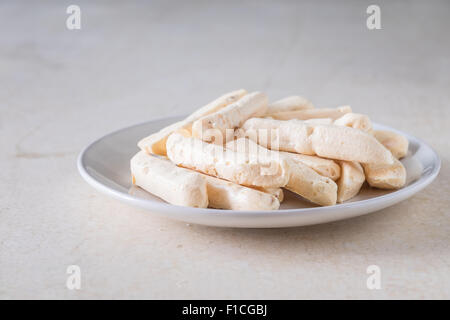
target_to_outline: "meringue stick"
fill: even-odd
[[[290,96],[269,104],[266,114],[267,115],[280,112],[299,110],[312,109],[314,108],[314,105],[309,101],[303,97],[299,96]]]
[[[237,101],[247,93],[247,90],[240,89],[226,94],[220,97],[203,107],[199,109],[183,120],[170,125],[151,135],[143,139],[138,142],[138,147],[149,154],[166,155],[166,140],[171,133],[183,128],[190,131],[193,122],[198,119],[209,114],[214,113],[232,103]]]
[[[246,155],[226,149],[219,145],[207,143],[199,139],[184,136],[178,133],[174,133],[167,139],[167,153],[170,160],[180,166],[193,169],[207,174],[243,185],[269,188],[274,187],[281,187],[287,184],[290,175],[288,164],[285,160],[268,156],[264,157],[250,154]]]
[[[279,112],[268,115],[273,118],[279,120],[289,120],[293,119],[302,120],[306,120],[320,118],[330,118],[334,120],[344,115],[344,114],[352,112],[351,106],[343,106],[336,108],[324,108],[310,109],[289,111]]]
[[[227,143],[226,147],[239,152],[246,152],[260,155],[268,152],[287,160],[289,164],[291,174],[288,182],[285,188],[297,194],[314,203],[325,206],[335,204],[337,197],[337,186],[335,182],[329,178],[320,175],[309,167],[300,162],[292,160],[286,153],[273,151],[267,149],[246,138],[241,138]]]
[[[291,165],[291,176],[288,183],[285,188],[300,195],[311,202],[324,206],[332,205],[336,204],[337,198],[337,186],[335,182],[329,178],[320,175],[307,166],[300,163],[293,162]]]
[[[333,119],[329,118],[314,118],[316,119],[312,119],[304,120],[305,123],[310,124],[314,124],[321,125],[319,124],[326,125],[332,125],[334,123]]]
[[[262,192],[268,193],[274,195],[278,199],[280,203],[284,200],[284,193],[282,188],[277,188],[251,187]],[[268,156],[278,157],[279,155],[275,154],[269,155],[272,151],[265,148],[261,146],[250,140],[246,139],[245,141],[248,141],[253,144],[254,150],[251,150],[255,153],[261,152],[263,157]],[[232,145],[233,143],[242,144],[233,140],[227,143],[226,147],[231,150],[242,152],[246,152],[246,150],[239,150]],[[235,132],[235,139],[239,139],[240,137],[244,138],[245,132],[244,130],[238,129]],[[248,145],[243,147],[249,147]]]
[[[381,143],[389,150],[390,150],[394,157],[398,159],[402,158],[407,154],[408,148],[409,143],[407,139],[403,136],[394,132],[382,130],[374,130],[373,133],[374,137]]]
[[[254,189],[270,194],[274,196],[278,199],[280,203],[282,203],[284,199],[284,193],[282,188],[267,188],[257,187],[253,187]]]
[[[365,180],[364,172],[362,167],[359,163],[355,162],[343,161],[339,161],[341,168],[341,176],[337,182],[338,189],[337,194],[337,202],[341,203],[348,200],[352,198],[358,194]]]
[[[351,127],[355,129],[358,129],[366,132],[370,132],[372,129],[372,125],[370,120],[368,116],[362,114],[352,113],[348,113],[334,121],[334,125],[344,126]]]
[[[362,164],[363,166],[367,182],[372,187],[383,189],[398,189],[404,186],[406,181],[406,170],[402,163],[397,159],[392,156],[393,160],[393,165],[373,164]]]
[[[228,181],[207,175],[202,174],[206,180],[209,203],[209,207],[213,208],[235,210],[277,210],[280,205],[280,201],[274,195]]]
[[[296,120],[291,120],[287,121],[257,118],[253,118],[248,120],[244,123],[243,128],[249,138],[270,149],[292,152],[309,155],[315,155],[331,159],[353,161],[367,163],[392,164],[393,162],[391,153],[379,142],[371,135],[360,130],[344,126],[326,125],[317,125],[307,124],[302,121]],[[269,138],[263,138],[267,133],[271,133]]]
[[[239,100],[216,112],[201,118],[195,121],[192,126],[192,136],[207,142],[213,142],[217,144],[223,144],[231,139],[232,139],[234,129],[239,127],[249,118],[262,116],[266,113],[268,101],[267,97],[265,94],[258,92],[254,92],[245,96]],[[217,139],[218,135],[222,137],[221,139]]]
[[[315,156],[305,155],[296,153],[284,152],[279,152],[282,154],[289,157],[291,160],[303,163],[321,175],[329,178],[335,181],[341,176],[341,167],[334,161],[330,159],[326,159]]]
[[[133,183],[134,184],[168,202],[175,205],[204,208],[208,207],[207,182],[200,173],[179,167],[167,160],[146,154],[144,151],[140,151],[132,158],[130,163]]]

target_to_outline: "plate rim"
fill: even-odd
[[[413,141],[419,145],[427,147],[432,153],[434,167],[424,178],[423,173],[418,179],[407,186],[387,194],[382,195],[367,199],[351,202],[338,204],[331,206],[324,206],[305,208],[295,208],[264,211],[246,210],[242,211],[234,210],[207,208],[198,208],[179,206],[164,202],[158,202],[136,197],[112,188],[100,182],[88,172],[84,162],[84,158],[87,153],[95,144],[108,137],[138,126],[162,121],[182,119],[186,115],[179,115],[175,116],[160,117],[118,129],[104,135],[85,146],[79,154],[77,158],[77,167],[80,174],[86,182],[99,191],[107,195],[135,206],[164,213],[171,212],[175,209],[180,209],[187,213],[198,213],[212,215],[229,216],[227,217],[236,216],[250,218],[272,216],[275,214],[280,217],[289,216],[293,214],[305,215],[314,214],[325,210],[330,213],[334,211],[339,211],[345,208],[351,210],[375,205],[381,201],[388,204],[381,209],[401,201],[418,192],[430,184],[436,178],[440,171],[441,165],[441,160],[438,154],[431,146],[421,139],[401,131],[379,123],[373,122],[373,124],[383,130],[389,130],[403,135],[407,138],[409,142]],[[371,211],[360,214],[362,215],[371,212]]]

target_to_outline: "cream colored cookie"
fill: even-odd
[[[339,178],[341,174],[341,170],[339,165],[334,161],[330,159],[326,159],[315,156],[305,155],[296,153],[284,152],[279,152],[287,156],[292,160],[301,162],[311,168],[319,174],[323,176],[327,177],[335,181]]]
[[[234,129],[240,127],[248,118],[263,116],[267,109],[268,98],[265,94],[258,92],[254,92],[245,96],[236,102],[231,104],[224,108],[214,113],[210,114],[195,121],[192,126],[192,136],[207,142],[213,142],[217,144],[223,144],[233,138]]]
[[[278,120],[257,118],[253,118],[246,121],[242,127],[246,132],[244,134],[261,145],[270,149],[292,152],[309,155],[317,155],[321,157],[339,160],[354,161],[364,163],[392,164],[393,162],[391,153],[379,142],[371,135],[360,130],[344,126],[326,125],[317,125],[307,124],[303,121],[295,120],[284,121]],[[266,138],[267,134],[271,137]]]
[[[174,133],[167,139],[167,153],[170,160],[176,164],[184,167],[194,169],[204,173],[247,186],[256,186],[268,188],[273,187],[281,187],[287,184],[290,172],[287,162],[283,159],[268,157],[270,156],[263,157],[252,155],[243,155],[218,145],[207,143],[198,139],[190,137],[185,137],[178,133]]]
[[[140,151],[131,159],[130,163],[133,183],[147,191],[174,205],[205,208],[208,206],[208,200],[206,180],[200,173],[186,169],[178,167],[170,161],[146,154],[144,151]]]
[[[348,113],[335,120],[334,123],[336,125],[351,127],[357,129],[367,132],[371,131],[372,129],[372,125],[370,119],[366,115],[354,113]]]
[[[406,181],[406,170],[402,163],[398,160],[392,156],[393,160],[393,165],[373,164],[363,164],[363,166],[367,182],[370,186],[382,189],[398,189],[404,186]]]
[[[330,118],[316,118],[312,119],[304,120],[304,122],[308,124],[319,125],[332,125],[334,121]]]
[[[394,157],[398,159],[402,158],[406,155],[408,150],[409,144],[408,140],[403,136],[394,132],[382,130],[374,130],[373,133],[374,137],[381,143],[389,150],[390,150]]]
[[[269,153],[273,158],[278,157],[286,160],[289,164],[291,174],[288,182],[285,188],[300,195],[306,199],[314,203],[325,206],[335,204],[337,197],[337,186],[335,182],[327,177],[322,176],[312,169],[299,161],[294,161],[287,153],[272,151],[265,148],[246,138],[241,138],[227,143],[226,147],[237,152],[255,154],[253,155],[263,156]]]
[[[323,108],[311,109],[288,111],[280,112],[269,114],[273,119],[282,120],[289,120],[293,119],[302,120],[306,120],[320,118],[330,118],[334,120],[342,116],[347,113],[352,112],[351,106],[343,106],[336,108]]]
[[[274,195],[270,193],[239,185],[235,183],[207,175],[204,175],[207,183],[208,198],[209,202],[209,207],[213,208],[235,210],[254,210],[258,211],[265,210],[277,210],[280,205],[279,199]]]
[[[282,203],[284,199],[284,193],[282,188],[271,188],[255,187],[251,187],[262,192],[264,192],[270,194],[274,196],[278,199],[280,203]]]
[[[228,105],[237,101],[242,97],[247,94],[246,90],[241,89],[226,94],[222,96],[203,107],[199,109],[183,120],[172,124],[149,136],[139,141],[138,144],[139,148],[149,154],[166,155],[166,140],[170,134],[180,129],[186,129],[191,131],[192,122],[204,116],[215,112],[227,106]]]
[[[337,182],[338,189],[337,194],[337,202],[341,203],[348,200],[352,198],[358,194],[365,180],[364,172],[362,166],[356,162],[340,161],[341,171],[341,176]]]
[[[337,186],[335,182],[327,177],[323,177],[307,166],[300,163],[293,163],[291,166],[291,176],[288,183],[285,188],[300,195],[306,199],[312,202],[323,206],[327,206],[336,204],[337,196]]]
[[[290,96],[269,104],[266,115],[269,115],[274,113],[290,111],[298,110],[313,109],[314,105],[309,101],[303,97],[299,96]]]

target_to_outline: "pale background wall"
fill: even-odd
[[[0,227],[0,298],[450,298],[449,152],[450,80],[450,3],[446,1],[416,1],[376,2],[382,9],[382,30],[370,31],[366,28],[366,7],[374,1],[277,2],[259,1],[165,1],[157,2],[75,1],[32,2],[2,1],[0,5]],[[202,227],[166,220],[108,198],[87,185],[76,172],[76,156],[85,144],[113,130],[157,117],[186,113],[208,102],[223,93],[240,87],[267,92],[272,100],[291,94],[302,94],[320,106],[350,105],[359,112],[369,114],[373,120],[404,130],[425,140],[437,150],[443,161],[441,174],[431,186],[407,201],[377,213],[345,221],[310,227],[272,230],[239,230]],[[66,6],[77,3],[82,9],[82,30],[70,31],[65,28]],[[66,266],[78,264],[82,270],[82,291],[70,291],[65,288]],[[369,291],[366,287],[366,266],[378,264],[382,271],[382,291]]]

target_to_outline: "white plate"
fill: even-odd
[[[375,189],[365,186],[357,197],[345,203],[327,207],[321,207],[315,206],[292,193],[285,191],[285,200],[278,211],[238,211],[182,207],[169,204],[137,187],[132,187],[129,163],[131,158],[138,150],[136,145],[138,140],[170,124],[183,118],[179,116],[155,120],[123,129],[109,134],[93,142],[82,151],[78,159],[78,168],[81,175],[87,182],[100,191],[132,205],[147,209],[153,214],[157,214],[186,222],[213,226],[232,227],[246,227],[263,228],[300,226],[316,224],[346,219],[379,210],[395,204],[415,194],[433,181],[440,169],[440,159],[433,149],[419,139],[394,129],[374,123],[374,129],[382,129],[395,131],[407,137],[410,143],[408,155],[402,161],[407,171],[407,183],[405,187],[396,191],[386,191]]]

